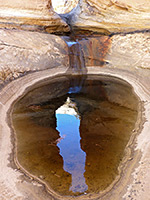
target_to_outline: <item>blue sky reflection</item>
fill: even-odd
[[[74,192],[78,192],[82,193],[86,191],[88,187],[85,182],[84,171],[85,173],[85,168],[86,154],[81,148],[80,143],[80,139],[81,139],[79,130],[80,122],[79,116],[78,114],[73,107],[75,105],[69,100],[71,99],[67,99],[67,102],[56,111],[57,125],[57,130],[59,131],[61,139],[59,143],[56,145],[58,146],[60,150],[60,154],[63,158],[64,164],[63,166],[64,170],[72,175],[72,183],[70,187],[70,190]]]

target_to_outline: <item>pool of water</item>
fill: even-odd
[[[138,101],[130,85],[124,81],[114,77],[95,75],[90,75],[86,76],[70,76],[56,77],[52,79],[41,82],[35,85],[21,98],[16,102],[13,108],[12,118],[14,130],[16,133],[16,141],[17,157],[20,164],[24,168],[29,172],[43,181],[54,191],[61,195],[71,195],[75,196],[92,193],[96,194],[106,189],[115,179],[118,174],[118,167],[124,156],[125,148],[130,138],[136,122],[137,114]]]

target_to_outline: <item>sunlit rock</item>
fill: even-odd
[[[111,39],[111,47],[106,55],[105,59],[106,59],[111,67],[113,66],[127,69],[128,68],[130,69],[128,70],[134,69],[134,68],[139,70],[140,69],[150,69],[150,64],[149,66],[150,60],[150,33],[148,32],[144,32],[146,33],[140,33],[121,35],[114,35]]]
[[[53,10],[51,4],[51,0],[35,0],[37,1],[31,0],[21,0],[23,1],[17,0],[0,0],[0,28],[9,28],[22,29],[34,31],[43,31],[51,33],[54,32],[67,32],[70,30],[68,26]]]
[[[108,0],[104,1],[100,0],[82,0],[84,1],[80,1],[78,9],[75,10],[73,14],[69,16],[70,18],[70,22],[75,30],[77,29],[90,30],[95,32],[99,32],[107,34],[110,32],[126,32],[138,30],[149,29],[150,27],[149,21],[150,19],[150,1],[146,0],[141,0],[143,1],[137,0],[133,1],[125,0]]]
[[[17,78],[30,72],[40,71],[60,66],[67,67],[69,62],[67,51],[68,53],[68,48],[65,42],[59,37],[55,35],[27,31],[3,30],[1,28],[0,33],[0,85],[9,81]]]

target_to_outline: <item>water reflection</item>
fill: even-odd
[[[70,187],[70,191],[83,193],[84,192],[88,189],[88,187],[85,182],[84,171],[85,173],[85,168],[86,154],[81,148],[80,141],[81,139],[79,130],[80,124],[80,118],[75,105],[72,101],[68,98],[65,104],[59,108],[58,108],[56,112],[57,124],[57,129],[60,133],[60,139],[57,145],[58,146],[60,150],[60,154],[63,158],[63,163],[64,161],[63,167],[65,171],[71,174],[72,178],[72,183]]]
[[[118,169],[120,162],[124,156],[124,150],[129,140],[137,118],[137,110],[138,102],[130,86],[125,82],[119,79],[111,77],[95,75],[85,76],[58,77],[39,83],[42,85],[36,85],[24,96],[15,104],[13,111],[13,124],[16,134],[16,142],[17,158],[21,166],[34,176],[39,178],[46,183],[48,187],[57,193],[64,196],[71,196],[70,199],[74,199],[74,197],[82,194],[85,192],[90,195],[102,192],[110,186],[120,172]]]
[[[86,79],[86,76],[84,75],[82,76],[75,76],[75,77],[71,79],[70,83],[70,87],[68,91],[68,94],[75,94],[80,93],[81,89],[82,91],[82,86],[83,86]]]

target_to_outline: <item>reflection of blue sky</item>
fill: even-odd
[[[69,94],[74,93],[79,93],[81,91],[82,87],[83,86],[76,86],[74,87],[70,87],[69,90],[68,94],[69,92]]]
[[[86,153],[81,149],[80,142],[80,134],[79,129],[80,123],[80,119],[74,115],[68,114],[59,114],[59,112],[56,112],[57,124],[57,129],[60,133],[60,137],[64,138],[56,145],[58,146],[60,150],[60,154],[63,158],[64,164],[64,170],[72,175],[72,184],[70,188],[71,191],[76,192],[85,192],[88,188],[87,184],[86,186],[84,175],[85,169]]]
[[[66,41],[66,42],[68,45],[70,47],[78,42],[74,41]]]

